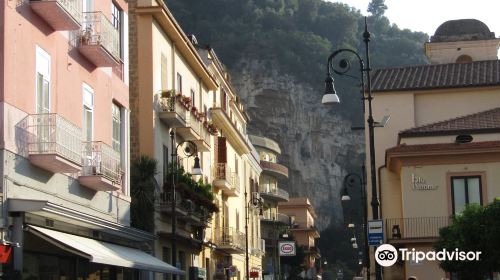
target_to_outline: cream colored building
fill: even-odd
[[[220,210],[213,219],[211,231],[207,231],[206,238],[214,245],[212,250],[205,255],[216,265],[211,269],[210,277],[223,280],[229,272],[231,278],[246,279],[246,254],[248,254],[248,264],[249,274],[253,272],[260,279],[262,274],[262,264],[261,257],[264,253],[263,243],[260,237],[260,225],[258,203],[255,204],[251,201],[258,198],[258,179],[262,170],[259,164],[259,155],[249,140],[246,131],[246,125],[249,120],[241,102],[230,82],[229,74],[217,57],[213,49],[197,45],[199,52],[219,86],[212,94],[212,102],[209,114],[212,121],[217,127],[219,133],[218,137],[214,137],[214,146],[211,152],[212,156],[212,171],[211,175],[214,193]],[[248,239],[248,248],[246,244],[246,235]]]
[[[263,170],[259,179],[259,189],[260,197],[264,199],[264,210],[261,219],[261,237],[265,240],[266,254],[262,257],[264,275],[272,275],[276,280],[281,271],[279,254],[278,249],[278,242],[280,235],[288,230],[291,222],[290,217],[279,212],[278,205],[279,202],[287,202],[289,199],[289,193],[279,186],[279,181],[288,179],[288,168],[278,163],[278,156],[282,153],[278,143],[268,138],[252,135],[249,136],[252,143],[256,148],[260,158],[260,164]]]
[[[458,20],[443,23],[425,46],[426,53],[433,65],[374,70],[372,79],[374,119],[380,119],[388,114],[391,118],[387,126],[375,129],[376,162],[381,215],[384,221],[386,242],[395,246],[430,251],[439,234],[439,229],[449,224],[451,216],[458,213],[469,203],[487,204],[500,195],[500,177],[498,171],[500,166],[500,62],[496,56],[500,40],[481,22],[474,20]],[[428,280],[450,278],[450,275],[441,270],[438,262],[428,261],[418,263],[406,261],[384,269],[384,279],[406,279],[411,276]]]
[[[304,266],[307,279],[316,279],[316,259],[320,257],[320,252],[316,245],[316,239],[320,238],[319,231],[315,224],[315,220],[317,217],[316,213],[311,203],[307,197],[292,197],[286,202],[278,202],[279,212],[288,216],[291,218],[291,226],[290,230],[296,243],[304,250]]]
[[[195,181],[201,180],[209,184],[211,177],[211,154],[210,150],[213,145],[213,138],[204,122],[207,121],[207,111],[211,104],[211,92],[217,88],[217,84],[194,47],[165,5],[163,1],[139,1],[129,1],[130,13],[130,57],[131,63],[130,82],[131,130],[131,158],[136,159],[143,155],[149,156],[157,161],[157,174],[155,178],[158,184],[155,198],[154,233],[158,238],[154,244],[155,255],[168,263],[172,263],[173,255],[172,239],[175,233],[176,265],[187,273],[179,279],[188,279],[189,269],[198,269],[201,276],[205,271],[205,261],[200,255],[205,247],[203,233],[211,220],[210,212],[192,194],[185,192],[177,181],[175,214],[176,218],[176,231],[172,233],[172,181],[167,182],[167,176],[172,165],[172,154],[178,154],[177,161],[187,172],[191,172],[195,155],[199,156],[201,168],[203,172],[203,176],[192,176]],[[184,151],[186,141],[195,142],[198,152],[189,158]],[[174,132],[173,144],[170,135],[170,131]],[[163,279],[159,273],[155,279]]]
[[[194,36],[187,36],[161,0],[138,0],[129,2],[131,16],[130,47],[131,73],[130,83],[131,129],[131,158],[137,158],[144,154],[158,161],[158,173],[156,177],[158,184],[155,212],[155,234],[159,237],[154,247],[155,255],[168,263],[172,263],[172,211],[171,186],[164,177],[168,174],[172,151],[170,137],[170,132],[175,130],[174,147],[186,141],[193,141],[196,145],[203,175],[192,178],[211,184],[216,213],[209,215],[206,207],[196,202],[186,194],[178,193],[175,210],[177,225],[175,234],[177,265],[188,274],[180,279],[189,279],[188,271],[197,270],[197,277],[205,279],[226,278],[245,279],[246,257],[246,236],[248,236],[249,270],[260,273],[262,249],[257,208],[247,203],[257,187],[256,183],[261,172],[258,155],[246,136],[246,126],[248,119],[239,100],[229,82],[228,74],[212,50],[199,47]],[[177,153],[181,164],[188,173],[194,164],[194,157],[186,157],[179,146]],[[248,205],[248,231],[245,230]],[[155,279],[162,279],[159,273]]]

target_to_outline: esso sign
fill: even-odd
[[[284,253],[292,253],[294,249],[294,247],[292,245],[288,244],[283,244],[281,247],[281,251]]]
[[[286,241],[288,242],[279,242],[279,249],[280,247],[279,254],[281,256],[295,256],[296,252],[296,247],[295,242],[291,241]]]

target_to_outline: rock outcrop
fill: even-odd
[[[318,216],[316,222],[320,230],[325,228],[332,222],[336,223],[342,221],[342,207],[340,203],[340,195],[343,177],[349,172],[359,169],[363,162],[364,155],[363,130],[351,130],[351,120],[339,113],[337,108],[320,104],[323,93],[305,83],[302,83],[292,76],[283,75],[273,68],[256,61],[244,61],[239,65],[237,73],[233,72],[233,84],[246,107],[251,120],[247,130],[252,134],[268,137],[278,142],[282,150],[280,162],[289,167],[289,181],[281,183],[280,187],[288,191],[291,196],[307,196],[312,202]],[[362,112],[353,112],[359,116]],[[339,104],[332,106],[343,106]]]

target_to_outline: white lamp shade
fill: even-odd
[[[324,94],[322,98],[322,104],[327,104],[340,103],[340,101],[338,95],[335,93],[331,94]]]
[[[201,168],[193,168],[191,174],[194,175],[203,175],[202,170]]]
[[[356,226],[352,223],[349,223],[348,226],[348,228],[353,228]]]
[[[359,248],[358,247],[358,244],[357,243],[353,243],[352,247],[355,249]]]
[[[351,242],[356,242],[356,238],[354,237],[352,237],[351,240]]]
[[[351,199],[349,195],[343,195],[341,198],[342,201],[350,201]]]

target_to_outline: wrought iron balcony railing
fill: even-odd
[[[231,171],[231,170],[227,163],[217,163],[213,166],[212,173],[212,178],[215,180],[223,180],[227,182],[231,189],[235,190],[235,191],[239,192],[239,177],[237,173]]]
[[[82,157],[83,163],[82,176],[94,176],[99,175],[115,183],[121,184],[122,180],[122,170],[120,157],[120,153],[116,151],[110,146],[100,141],[92,141],[88,142],[83,142],[83,150]]]
[[[82,18],[82,0],[31,0],[30,3],[33,10],[40,16],[45,20],[56,30],[72,30],[79,29]]]
[[[80,128],[59,115],[52,113],[46,113],[44,114],[32,114],[27,117],[26,130],[28,138],[28,151],[29,155],[54,154],[79,165],[81,162],[81,145],[82,133]]]
[[[82,20],[82,31],[80,41],[82,45],[92,45],[101,46],[108,52],[118,61],[120,58],[120,39],[119,32],[113,25],[106,17],[102,12],[98,11],[92,12],[84,12]]]
[[[240,232],[235,229],[231,227],[222,227],[216,229],[216,245],[220,247],[230,247],[232,248],[244,250],[245,248],[245,237],[244,233]]]
[[[394,218],[386,219],[386,231],[388,239],[408,239],[431,238],[435,238],[439,236],[439,231],[440,229],[449,225],[452,217],[444,216],[441,217],[423,217],[401,218]]]
[[[266,194],[280,198],[287,201],[289,200],[289,193],[286,191],[277,187],[276,184],[263,184],[259,186],[259,192],[262,194]]]
[[[181,104],[179,100],[181,98],[177,98],[174,96],[172,97],[160,97],[159,102],[160,109],[164,112],[174,112],[178,115],[180,116],[183,121],[186,121],[187,115],[187,109]]]

